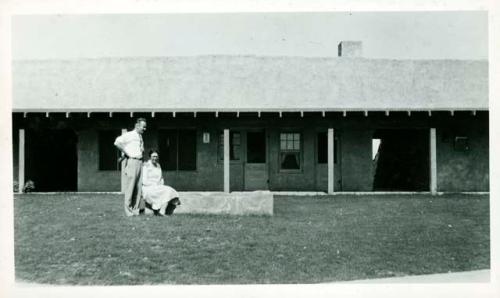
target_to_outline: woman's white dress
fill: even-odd
[[[171,199],[179,196],[176,190],[169,186],[164,185],[164,181],[162,175],[162,171],[160,166],[158,163],[155,167],[151,161],[149,161],[145,163],[144,162],[142,174],[143,175],[142,180],[143,188],[142,186],[143,197],[145,201],[151,204],[153,209],[158,210],[159,208],[161,213],[164,213],[166,207],[168,203]]]

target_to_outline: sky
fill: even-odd
[[[62,59],[112,57],[216,55],[248,55],[326,57],[337,56],[337,44],[343,40],[358,40],[363,42],[363,56],[369,58],[412,59],[488,59],[488,20],[486,12],[358,12],[334,13],[238,13],[216,14],[146,14],[114,15],[54,15],[14,16],[12,22],[12,55],[14,60],[33,59]]]

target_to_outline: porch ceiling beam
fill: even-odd
[[[455,111],[451,110],[450,111],[451,116],[454,116],[454,112]]]
[[[23,118],[26,118],[27,116],[27,112],[24,112],[23,114]]]
[[[390,114],[389,110],[386,110],[385,112],[385,116],[389,116],[389,112]]]
[[[322,117],[325,117],[325,111],[322,111]]]
[[[411,111],[409,109],[407,112],[408,116],[411,116]]]
[[[109,117],[112,118],[113,116],[113,112],[109,112]]]
[[[66,118],[69,118],[70,112],[66,112]]]
[[[279,111],[279,117],[282,118],[282,111]]]
[[[473,116],[476,116],[476,110],[473,110],[472,113]]]
[[[301,118],[303,118],[304,114],[304,112],[302,111],[300,111]]]
[[[261,116],[261,111],[258,111],[258,118],[262,117]]]
[[[240,112],[238,110],[236,113],[237,118],[239,118],[240,114]]]
[[[215,113],[215,117],[218,118],[219,114],[219,113],[217,110]]]
[[[134,112],[130,112],[130,117],[133,118]]]
[[[87,118],[90,118],[91,112],[87,112]]]
[[[346,117],[347,113],[347,112],[345,109],[343,112],[343,117]]]
[[[195,110],[193,113],[193,117],[196,118],[197,117],[197,113]]]
[[[154,118],[155,117],[155,113],[153,110],[151,113],[151,117]]]
[[[429,109],[428,114],[429,117],[432,116],[432,111],[430,110]]]
[[[176,113],[174,110],[172,113],[172,117],[175,118],[176,117]]]
[[[46,118],[49,118],[49,112],[44,113],[46,114]]]
[[[364,112],[364,116],[367,117],[368,116],[368,112],[366,109]]]

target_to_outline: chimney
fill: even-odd
[[[362,42],[360,41],[341,41],[338,46],[338,56],[341,57],[362,57]]]

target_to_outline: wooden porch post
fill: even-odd
[[[230,172],[229,174],[230,168],[230,156],[229,137],[230,139],[229,129],[224,129],[224,192],[229,193],[230,191]]]
[[[430,128],[430,191],[433,195],[437,193],[437,168],[436,147],[436,128]]]
[[[334,139],[334,129],[329,127],[328,132],[328,158],[328,194],[333,194],[334,192]]]

